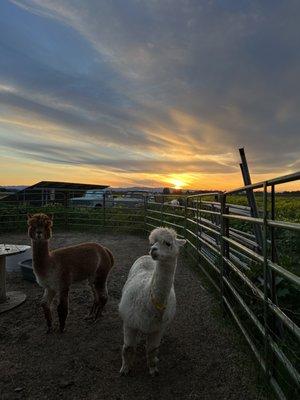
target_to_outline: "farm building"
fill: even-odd
[[[42,181],[17,192],[6,196],[0,199],[0,201],[10,204],[17,204],[37,206],[43,206],[49,204],[60,204],[67,205],[69,199],[75,197],[82,197],[86,191],[94,189],[99,190],[107,188],[108,185],[89,184],[65,182],[46,181]]]

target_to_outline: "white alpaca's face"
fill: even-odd
[[[176,231],[166,228],[157,228],[152,231],[149,237],[150,246],[150,251],[149,253],[154,260],[162,260],[167,259],[174,258],[178,256],[180,247],[184,245],[186,241],[182,239],[176,239]]]

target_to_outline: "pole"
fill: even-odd
[[[241,157],[241,161],[240,166],[243,178],[244,184],[245,185],[251,185],[251,179],[249,170],[245,154],[244,148],[240,148],[239,151]],[[250,206],[251,212],[251,216],[257,218],[259,217],[258,209],[257,206],[253,190],[252,188],[246,190],[247,197],[249,206]],[[261,228],[258,224],[254,224],[254,228],[253,226],[255,237],[260,249],[260,252],[262,252],[262,248],[263,240]]]
[[[270,356],[269,335],[269,325],[268,321],[269,317],[269,298],[268,294],[269,280],[268,265],[267,232],[268,227],[267,222],[267,186],[264,182],[263,193],[263,222],[264,220],[263,227],[263,265],[264,287],[264,326],[265,330],[264,343],[265,363],[266,369],[266,378],[268,383],[270,376]]]
[[[147,214],[147,205],[148,199],[145,195],[144,197],[144,232],[146,235],[147,229],[147,224],[146,220]]]

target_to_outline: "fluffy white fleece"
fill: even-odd
[[[122,292],[122,297],[119,306],[120,315],[123,320],[124,328],[123,366],[120,372],[125,374],[129,372],[131,366],[125,349],[133,348],[133,353],[136,345],[136,336],[139,331],[148,335],[148,341],[147,352],[150,354],[152,350],[158,349],[165,326],[173,319],[176,311],[176,300],[174,288],[174,278],[180,246],[184,244],[186,240],[178,239],[174,230],[167,228],[156,228],[150,234],[149,239],[151,248],[150,255],[143,256],[136,260],[131,268]],[[148,362],[151,374],[157,373],[157,365],[151,367],[151,358],[149,355]]]
[[[166,303],[166,307],[163,313],[159,310],[157,310],[151,300],[150,289],[151,291],[152,278],[156,269],[156,262],[152,259],[150,255],[145,255],[136,260],[131,269],[123,290],[122,298],[119,307],[119,312],[124,322],[127,325],[144,333],[150,333],[161,329],[173,319],[176,311],[176,301],[173,281]]]

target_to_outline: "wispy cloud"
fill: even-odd
[[[117,173],[137,181],[156,181],[170,174],[190,174],[201,187],[203,175],[238,175],[236,152],[238,147],[245,146],[254,170],[257,174],[291,172],[299,167],[300,119],[298,111],[300,104],[299,78],[300,62],[299,26],[296,16],[300,9],[300,3],[293,1],[231,1],[137,0],[101,2],[97,1],[47,0],[4,0],[0,6],[0,132],[2,153],[16,158],[51,164],[57,168],[61,165],[76,165],[113,174]],[[280,151],[280,157],[273,156]]]

